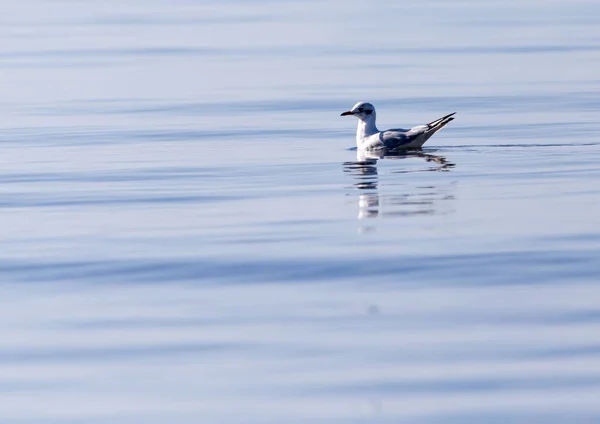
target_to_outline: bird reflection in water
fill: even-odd
[[[377,164],[379,160],[384,159],[398,160],[413,159],[423,160],[427,165],[426,167],[414,167],[387,171],[391,173],[446,172],[455,167],[445,157],[421,151],[389,152],[390,151],[374,152],[357,151],[357,162],[344,162],[344,171],[350,174],[356,181],[352,186],[360,191],[358,198],[358,219],[374,218],[380,215],[401,217],[406,216],[432,214],[436,212],[436,205],[439,200],[451,199],[455,196],[448,193],[448,185],[452,186],[452,182],[440,187],[429,185],[419,185],[407,188],[404,182],[399,182],[403,189],[400,193],[380,195],[378,189],[379,177]],[[398,185],[397,181],[386,182],[386,186]],[[385,210],[382,212],[380,206]]]

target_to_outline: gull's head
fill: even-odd
[[[352,115],[363,121],[371,119],[375,117],[375,109],[373,105],[367,102],[358,102],[348,111],[342,113],[341,116],[348,116]]]

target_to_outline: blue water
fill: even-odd
[[[600,89],[600,4],[592,1],[369,1],[278,2],[115,0],[100,2],[27,0],[6,5],[0,18],[1,95],[0,100],[0,210],[3,250],[0,259],[0,421],[14,423],[245,423],[588,423],[600,421]],[[458,118],[428,141],[422,153],[389,157],[372,163],[358,162],[354,147],[355,119],[338,116],[361,99],[377,106],[379,128],[416,126],[456,110]]]

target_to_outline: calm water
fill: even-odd
[[[0,264],[0,422],[15,423],[242,423],[564,423],[600,421],[600,36],[599,2],[485,1],[327,1],[283,2],[112,0],[101,2],[28,0],[6,4],[1,15],[0,210],[3,249]],[[457,119],[429,141],[423,153],[358,165],[354,144],[355,120],[338,116],[360,99],[375,103],[381,128],[418,125],[457,110]]]

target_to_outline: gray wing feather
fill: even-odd
[[[366,141],[363,148],[367,150],[413,148],[419,148],[434,134],[454,119],[453,116],[456,113],[452,113],[433,121],[428,124],[416,126],[410,129],[390,129],[371,136]]]
[[[388,149],[392,149],[400,147],[410,144],[416,140],[420,136],[424,134],[427,129],[427,126],[419,126],[409,130],[401,129],[393,129],[382,131],[379,135],[380,140]]]

